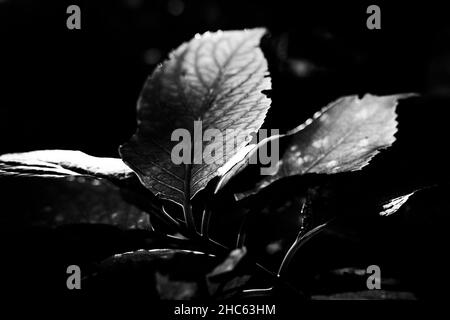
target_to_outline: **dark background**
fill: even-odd
[[[159,1],[126,0],[104,1],[58,1],[0,0],[0,153],[27,151],[37,149],[75,149],[97,156],[118,156],[117,147],[131,136],[135,129],[135,105],[143,82],[157,64],[167,57],[168,52],[197,33],[209,31],[265,26],[271,33],[262,43],[273,79],[272,106],[264,126],[285,131],[298,125],[327,103],[343,95],[371,93],[380,95],[407,92],[420,93],[420,97],[401,103],[398,110],[399,131],[395,145],[367,169],[367,190],[386,189],[397,191],[418,186],[448,183],[447,157],[448,137],[446,112],[450,104],[450,20],[444,6],[429,1],[388,3],[375,1],[366,2],[276,1],[265,3],[258,1]],[[387,249],[391,240],[404,235],[402,246],[392,245],[386,256],[400,260],[397,250],[407,250],[407,262],[416,261],[413,271],[397,268],[395,272],[408,274],[408,279],[420,277],[422,295],[438,296],[432,292],[440,288],[439,259],[445,255],[446,225],[440,220],[425,222],[418,218],[413,227],[403,232],[391,226],[384,242]],[[81,30],[67,30],[66,25],[66,7],[77,3],[81,8]],[[381,8],[381,30],[367,30],[366,25],[368,4],[378,4]],[[441,214],[448,204],[435,204],[447,195],[447,188],[422,201],[422,215],[431,207]],[[367,234],[376,235],[378,230],[372,227]],[[376,248],[379,242],[372,239],[371,246]],[[9,207],[1,214],[10,215]]]

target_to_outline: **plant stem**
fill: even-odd
[[[259,263],[255,262],[256,267],[261,271],[268,275],[268,276],[282,287],[288,288],[294,292],[299,293],[299,291],[294,287],[280,278],[278,274],[269,270]],[[246,293],[242,296],[249,297],[266,296],[270,295],[271,291],[273,290],[274,286],[270,288],[262,289],[252,289],[244,290]],[[215,247],[215,248],[224,252],[229,252],[230,248],[210,238],[208,239],[200,239],[202,240],[206,240],[207,243]]]
[[[191,205],[189,200],[185,200],[185,202],[183,206],[183,211],[186,224],[186,226],[189,232],[194,236],[198,235],[196,230],[195,223],[193,217]]]
[[[239,231],[236,242],[236,248],[244,247],[246,239],[247,232],[246,234],[248,222],[252,213],[252,211],[249,211],[244,217],[240,225]]]
[[[209,227],[211,215],[211,210],[206,206],[204,210],[203,210],[201,226],[201,234],[204,239],[208,240],[209,238]]]
[[[295,254],[306,242],[322,231],[323,231],[330,221],[326,222],[312,229],[305,233],[304,230],[300,230],[296,239],[287,252],[280,266],[278,271],[277,276],[280,277],[286,272],[286,270]]]
[[[278,275],[275,273],[269,270],[259,263],[255,262],[256,265],[259,269],[268,274],[273,278],[276,279],[278,278]],[[225,251],[229,251],[231,249],[226,246],[220,243],[213,240],[214,239],[209,239],[209,243],[220,249]]]
[[[167,213],[167,212],[164,207],[164,205],[162,205],[160,210],[162,213],[164,217],[164,219],[168,221],[168,223],[172,224],[173,225],[178,229],[180,228],[180,223]]]
[[[238,297],[239,299],[248,298],[258,298],[271,296],[273,292],[273,287],[269,287],[271,288],[255,289],[250,289],[244,290],[240,293]]]
[[[185,168],[184,191],[185,192],[184,196],[183,211],[186,224],[188,231],[194,235],[198,235],[197,230],[196,232],[195,222],[193,217],[191,203],[190,204],[191,190],[191,165],[186,163]]]

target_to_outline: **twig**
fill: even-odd
[[[246,231],[249,218],[249,217],[252,212],[250,210],[244,217],[241,223],[236,241],[236,248],[240,248],[244,246],[245,245],[246,237]]]
[[[250,289],[244,290],[238,295],[238,299],[249,298],[257,298],[266,297],[270,296],[273,292],[273,288],[275,287],[269,287],[271,288],[254,289]]]
[[[190,201],[191,187],[190,189],[191,177],[191,165],[186,163],[185,168],[184,191],[185,192],[184,197],[183,210],[185,221],[188,231],[194,235],[198,235],[197,230],[196,232],[195,222],[193,217],[191,204]]]
[[[281,264],[278,271],[277,276],[280,277],[285,272],[296,252],[309,240],[319,233],[324,230],[324,229],[329,223],[331,220],[312,229],[305,233],[304,230],[300,230],[300,231],[296,239],[285,255]]]
[[[167,212],[164,207],[164,205],[161,205],[160,211],[163,213],[165,219],[178,228],[182,227],[181,226],[180,223],[176,220],[169,214]]]
[[[204,239],[208,240],[209,238],[209,227],[211,215],[212,212],[211,211],[208,207],[207,205],[206,205],[203,211],[202,217],[201,228],[201,235]]]

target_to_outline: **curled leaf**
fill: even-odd
[[[256,144],[249,144],[238,153],[229,161],[222,167],[218,171],[220,178],[217,184],[214,192],[217,193],[232,179],[245,169],[250,162],[250,159],[256,157],[258,153],[263,147],[267,147],[270,142],[274,140],[280,139],[281,135],[277,134],[263,139]]]

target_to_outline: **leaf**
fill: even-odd
[[[111,199],[115,198],[125,206],[131,207],[125,201],[136,206],[132,211],[139,209],[153,214],[167,225],[173,225],[173,219],[161,211],[160,205],[154,195],[141,184],[136,174],[119,158],[102,158],[90,156],[80,151],[62,150],[42,150],[33,152],[5,154],[0,156],[0,178],[34,178],[55,180],[62,180],[61,185],[62,189],[55,188],[55,198],[71,195],[69,201],[74,203],[86,193],[76,188],[75,182],[88,178],[99,178],[107,180],[120,188],[120,193],[116,190],[112,191],[114,186],[105,184],[105,181],[96,180],[91,182],[99,186],[93,190],[91,197],[93,202],[98,203],[98,198]],[[103,218],[93,219],[90,208],[83,211],[72,210],[75,206],[68,209],[67,214],[63,214],[65,223],[69,221],[75,222],[99,220],[106,221],[105,215],[112,214],[107,210],[101,214]],[[148,218],[145,214],[140,211],[132,214],[127,210],[119,211],[118,216],[112,219],[121,221],[126,220],[131,227]],[[111,197],[101,194],[100,190],[111,193]],[[66,190],[66,194],[60,194],[60,190]],[[89,182],[85,186],[89,190]],[[137,217],[136,221],[132,221],[133,217]],[[44,183],[41,188],[47,188]],[[148,226],[148,222],[143,224]]]
[[[226,293],[230,294],[240,289],[250,280],[251,276],[247,274],[236,274],[235,270],[237,266],[243,262],[243,258],[247,255],[247,249],[244,247],[241,248],[238,248],[231,251],[226,259],[212,270],[206,277],[208,288],[209,294],[213,296],[219,293]]]
[[[395,140],[396,124],[397,126],[395,109],[398,99],[409,97],[411,95],[403,94],[379,97],[367,94],[361,99],[356,96],[348,96],[339,99],[314,114],[313,118],[309,119],[303,124],[284,135],[276,137],[280,139],[291,139],[288,147],[276,165],[276,172],[260,181],[255,189],[250,192],[238,195],[239,199],[254,193],[280,179],[294,175],[302,175],[308,173],[331,174],[343,172],[360,170],[369,163],[372,158],[382,149],[389,147]]]
[[[134,176],[133,171],[118,158],[100,158],[91,156],[79,151],[63,150],[40,150],[30,152],[5,154],[0,156],[0,177],[4,176],[27,177],[40,177],[57,178],[69,176],[81,176],[83,175],[109,179],[114,181],[123,180]]]
[[[189,42],[185,43],[170,54],[169,59],[156,69],[146,82],[138,102],[138,128],[131,140],[120,148],[121,157],[139,176],[143,184],[155,194],[162,198],[181,204],[204,188],[210,180],[218,174],[217,170],[221,167],[249,142],[251,133],[256,132],[262,124],[271,101],[261,92],[271,88],[266,59],[258,46],[261,38],[265,32],[264,28],[240,31],[220,31],[196,36]],[[175,129],[186,129],[190,134],[189,149],[192,150],[189,163],[175,164],[171,158],[172,148],[181,142],[170,140]],[[201,123],[202,133],[211,128],[219,130],[223,137],[223,141],[199,141],[203,137],[194,136],[194,123],[198,119]],[[215,161],[210,164],[211,156],[202,157],[199,145],[202,150],[216,148]],[[229,148],[233,143],[236,147],[231,150],[223,150]]]
[[[232,158],[222,167],[218,169],[218,173],[220,177],[220,179],[216,186],[214,193],[216,193],[222,189],[230,180],[244,169],[249,164],[250,155],[257,151],[257,145],[250,144],[244,147]]]
[[[247,251],[245,247],[241,248],[238,248],[231,251],[227,258],[219,265],[212,271],[207,276],[212,278],[221,275],[225,273],[231,272],[247,253]]]
[[[216,186],[214,193],[217,193],[232,179],[245,169],[250,162],[250,160],[257,155],[261,148],[265,147],[271,149],[267,146],[270,142],[275,140],[280,139],[281,135],[274,135],[267,138],[262,139],[258,144],[250,144],[244,148],[231,159],[222,167],[218,171],[220,177],[219,181]]]
[[[398,211],[408,200],[417,190],[408,194],[397,197],[386,202],[382,205],[382,209],[379,213],[380,216],[389,216]]]
[[[165,261],[169,261],[173,259],[180,258],[185,256],[189,257],[195,257],[197,256],[202,258],[206,257],[212,257],[211,255],[198,251],[185,250],[181,249],[156,249],[146,250],[142,249],[140,250],[127,252],[115,255],[107,259],[102,262],[102,266],[107,268],[115,264],[138,263],[142,262]]]
[[[65,225],[85,223],[94,224],[103,224],[115,226],[124,230],[133,229],[151,229],[149,216],[146,212],[124,200],[121,190],[107,180],[81,176],[61,177],[57,179],[49,179],[40,177],[23,177],[19,179],[10,179],[6,178],[0,180],[0,189],[3,190],[0,196],[1,203],[5,212],[14,212],[14,214],[3,215],[0,219],[1,224],[12,228],[25,227],[57,227]]]
[[[114,225],[124,229],[137,228],[150,229],[150,224],[148,218],[148,214],[129,204],[129,200],[145,210],[150,212],[151,202],[134,201],[136,197],[127,196],[132,188],[137,197],[136,174],[119,158],[101,158],[91,156],[79,151],[63,150],[41,150],[29,152],[5,154],[0,156],[0,177],[26,179],[22,182],[7,181],[9,197],[2,202],[14,201],[26,191],[29,201],[19,204],[15,203],[14,207],[25,206],[23,212],[29,212],[40,211],[38,215],[33,215],[22,221],[34,225],[56,226],[75,223],[98,223]],[[42,179],[59,180],[52,183],[44,183],[38,180]],[[120,187],[120,191],[108,182],[109,181]],[[93,178],[103,178],[98,180]],[[124,197],[128,198],[125,202]]]
[[[93,273],[86,278],[86,288],[91,289],[109,289],[113,292],[142,292],[151,298],[153,294],[160,299],[181,299],[204,298],[209,295],[204,287],[205,275],[215,264],[215,257],[202,252],[178,249],[159,249],[145,250],[140,250],[117,254],[101,262]]]
[[[348,292],[339,293],[328,295],[316,295],[311,297],[312,300],[417,300],[417,298],[412,292],[402,291],[397,291],[375,290],[364,290],[366,291]]]
[[[195,297],[198,291],[198,284],[194,282],[190,282],[171,280],[169,276],[158,272],[157,271],[155,275],[156,281],[156,287],[159,295],[162,300],[186,300],[191,299]]]

